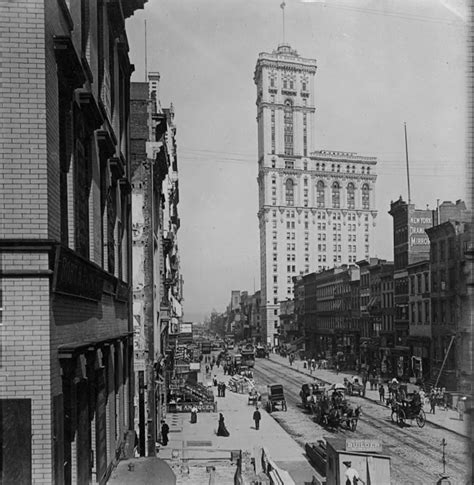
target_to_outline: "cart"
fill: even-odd
[[[268,386],[268,398],[266,406],[266,410],[270,413],[279,409],[283,411],[287,411],[287,406],[286,401],[284,395],[283,386],[280,384],[272,384]]]
[[[411,401],[403,400],[405,401],[396,401],[392,402],[392,409],[391,418],[392,422],[396,423],[400,426],[403,426],[407,420],[415,420],[419,428],[421,428],[425,425],[426,421],[426,417],[425,413],[422,408],[422,402],[416,404]]]

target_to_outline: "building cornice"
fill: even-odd
[[[259,109],[263,108],[267,108],[280,110],[284,111],[285,105],[282,103],[273,103],[265,101],[260,101],[260,103],[257,99],[257,105]],[[311,113],[315,113],[316,109],[315,107],[300,105],[294,105],[293,107],[293,111],[298,111]]]
[[[364,174],[337,172],[320,171],[307,169],[306,170],[294,168],[294,169],[261,166],[259,169],[259,176],[261,172],[268,173],[276,172],[282,175],[292,175],[300,177],[303,175],[309,175],[313,178],[340,179],[346,179],[370,182],[375,182],[377,178],[377,174],[369,174],[371,175]]]

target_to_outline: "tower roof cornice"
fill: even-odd
[[[263,52],[259,53],[255,70],[254,79],[256,81],[263,67],[270,68],[281,69],[299,72],[304,72],[315,73],[317,68],[317,63],[315,59],[304,58],[299,55],[296,50],[292,49],[288,44],[281,44],[278,48],[271,53]]]

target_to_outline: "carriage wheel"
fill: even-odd
[[[406,415],[403,409],[399,409],[398,412],[398,424],[401,426],[405,425]]]
[[[416,417],[416,421],[417,425],[421,428],[425,425],[426,421],[426,417],[425,412],[421,409],[419,413]]]
[[[269,413],[273,412],[272,411],[272,405],[269,400],[266,405],[266,411]]]
[[[283,402],[282,400],[282,411],[287,411],[287,407],[285,399]]]
[[[396,410],[392,410],[391,417],[391,421],[394,423],[398,423],[398,414]]]

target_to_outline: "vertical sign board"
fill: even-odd
[[[32,484],[32,447],[31,440],[32,436],[31,423],[31,399],[0,399],[0,484],[6,485],[11,484],[15,484],[28,485]]]
[[[430,241],[428,236],[425,231],[428,228],[432,227],[433,223],[433,216],[431,210],[413,210],[409,215],[408,225],[409,231],[409,249],[410,253],[423,255],[429,258]],[[409,263],[414,262],[409,260]]]

